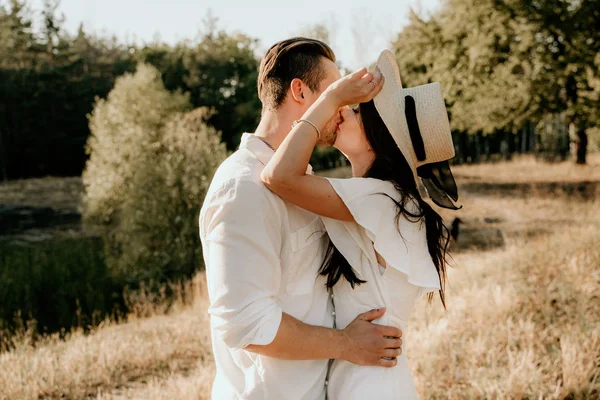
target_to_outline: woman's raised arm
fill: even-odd
[[[318,137],[317,129],[321,130],[332,117],[345,105],[369,101],[378,94],[383,85],[383,77],[378,70],[372,74],[363,68],[341,79],[327,88],[317,100],[306,112],[301,119],[311,122],[301,122],[295,126],[282,143],[271,160],[262,172],[262,180],[268,188],[281,197],[307,210],[326,217],[347,221],[354,220],[349,210],[326,179],[305,173],[313,150],[316,144]]]

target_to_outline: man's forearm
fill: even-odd
[[[344,334],[342,331],[319,326],[308,325],[283,312],[280,326],[274,339],[269,345],[248,345],[245,350],[255,353],[275,358],[291,360],[310,360],[342,358],[345,341]]]

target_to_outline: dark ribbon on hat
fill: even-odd
[[[462,206],[458,207],[454,204],[458,199],[458,189],[454,178],[450,169],[449,161],[443,161],[441,162],[425,164],[417,168],[417,174],[421,179],[429,195],[434,203],[439,206],[445,208],[455,210],[462,208]],[[426,161],[426,156],[424,141],[418,123],[415,99],[410,95],[405,97],[405,114],[412,144],[416,156],[419,161]]]
[[[458,189],[454,178],[450,169],[449,160],[436,163],[426,164],[417,168],[417,175],[421,178],[423,183],[426,188],[429,195],[434,203],[441,207],[453,210],[457,210],[462,208],[462,206],[458,207],[450,200],[458,201]]]
[[[424,142],[422,136],[418,123],[415,99],[409,95],[405,97],[405,114],[409,130],[411,140],[416,156],[419,161],[425,161],[426,157]]]

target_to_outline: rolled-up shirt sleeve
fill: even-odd
[[[209,312],[214,333],[219,337],[213,339],[221,340],[229,347],[235,349],[243,348],[251,344],[258,345],[266,345],[272,342],[279,328],[282,316],[282,310],[276,299],[281,280],[280,250],[281,246],[281,217],[273,200],[269,198],[265,188],[253,182],[236,181],[225,184],[205,201],[200,217],[200,232],[203,248],[210,302]]]

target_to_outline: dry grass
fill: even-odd
[[[588,165],[577,165],[570,161],[555,163],[548,163],[540,161],[531,155],[516,155],[513,160],[469,165],[465,164],[452,166],[453,173],[459,182],[482,181],[497,183],[526,183],[563,182],[600,181],[600,153],[590,153],[588,157]],[[341,167],[328,171],[318,171],[318,175],[336,178],[347,178],[351,176],[351,167]]]
[[[17,342],[17,349],[0,355],[0,399],[33,399],[132,398],[140,399],[163,398],[165,391],[158,388],[170,388],[171,399],[207,398],[214,371],[207,314],[207,299],[203,275],[199,275],[190,290],[196,293],[192,307],[175,307],[170,315],[160,315],[161,307],[155,308],[153,318],[138,318],[132,314],[129,322],[122,324],[107,322],[86,335],[81,331],[75,331],[61,341],[56,334],[33,346],[26,333]],[[150,307],[142,310],[146,314],[151,313]]]
[[[451,270],[448,292],[448,311],[444,313],[440,308],[420,304],[406,337],[409,342],[408,353],[420,392],[425,398],[511,398],[515,399],[534,398],[598,398],[600,391],[600,272],[600,220],[593,224],[565,228],[550,235],[511,244],[504,250],[481,253],[463,253],[455,257],[458,267]]]
[[[496,218],[507,239],[506,248],[488,251],[456,253],[448,288],[448,310],[444,312],[437,301],[431,306],[424,301],[419,304],[405,337],[412,369],[421,397],[425,399],[600,399],[600,205],[597,200],[585,201],[566,196],[504,196],[502,191],[465,195],[459,217],[473,219]],[[140,308],[132,320],[122,324],[108,322],[88,335],[76,331],[63,341],[54,336],[33,347],[25,335],[17,341],[19,345],[15,350],[0,355],[0,399],[202,399],[209,398],[214,371],[211,353],[203,277],[199,276],[193,287],[195,300],[192,305],[182,306],[167,314],[159,307]],[[567,174],[565,165],[553,171],[563,179],[575,182],[597,176],[600,165],[594,164],[587,173],[578,175],[581,170]],[[481,176],[488,166],[462,167],[456,176]],[[545,179],[545,165],[534,164],[531,168],[539,179]],[[523,166],[503,165],[516,171]]]
[[[494,163],[486,163],[475,165],[458,165],[452,167],[453,173],[461,180],[482,180],[491,181],[499,183],[527,183],[550,182],[595,181],[600,181],[600,153],[593,153],[588,155],[588,165],[576,165],[571,161],[567,161],[559,163],[547,163],[536,160],[533,156],[517,156],[511,161],[505,161]]]

